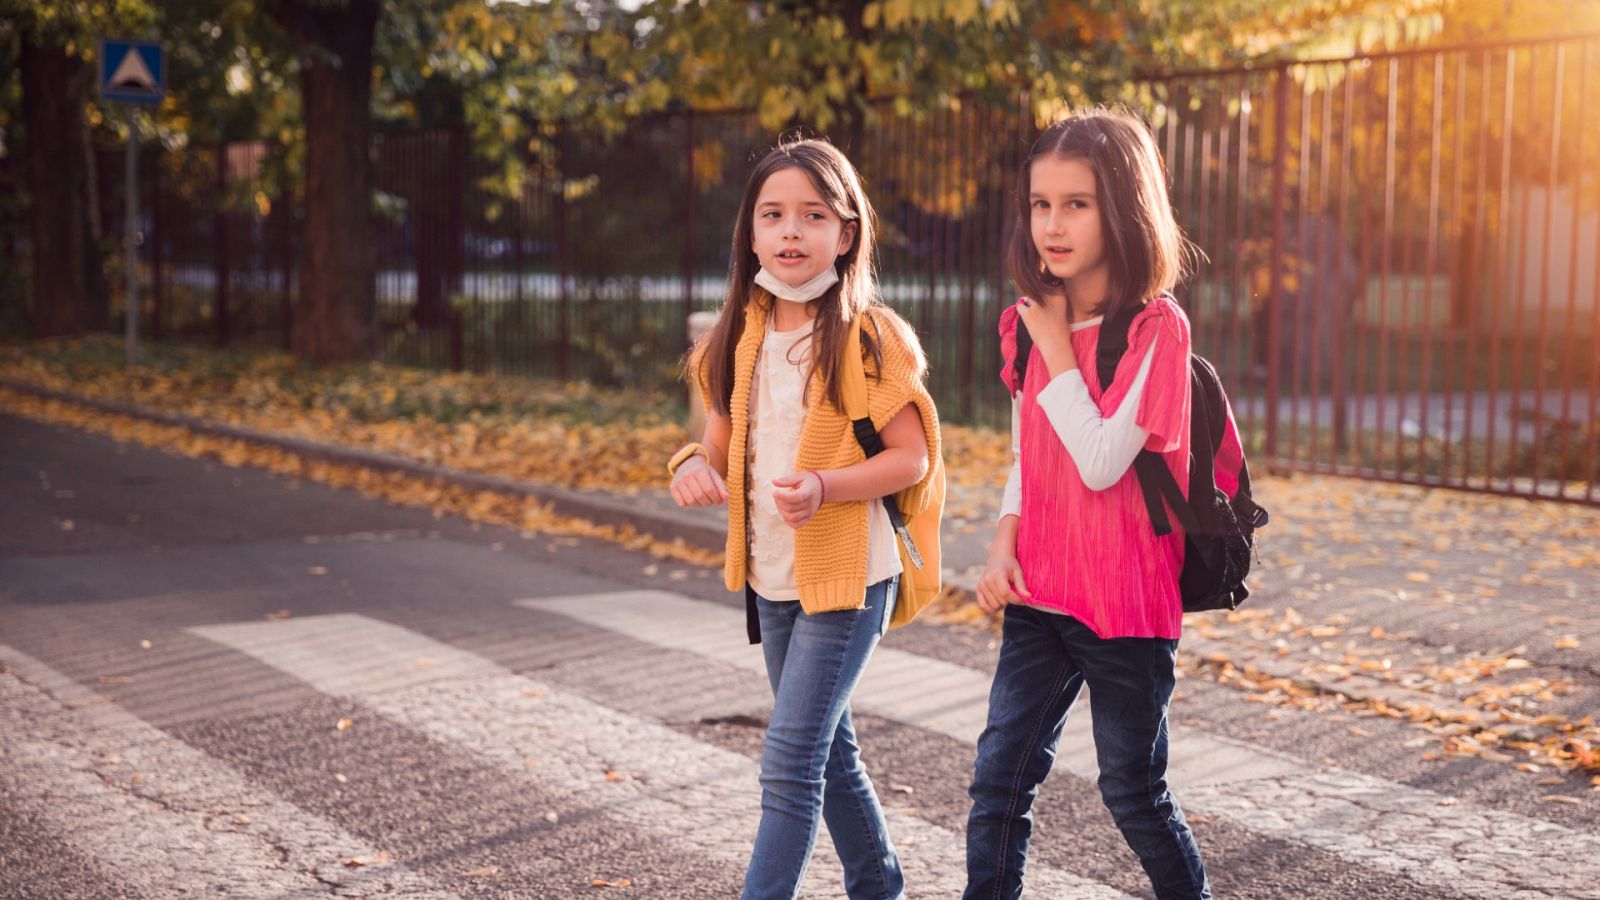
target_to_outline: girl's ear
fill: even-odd
[[[844,224],[841,234],[840,244],[837,255],[842,256],[849,252],[854,244],[858,228],[857,222],[853,221],[849,221]]]

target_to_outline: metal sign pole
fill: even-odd
[[[141,311],[138,286],[138,232],[137,149],[139,126],[135,104],[159,104],[165,94],[165,61],[161,45],[152,42],[102,39],[99,49],[99,93],[104,100],[129,104],[126,109],[128,131],[125,152],[125,211],[124,244],[126,270],[124,296],[126,366],[130,368],[138,363],[138,322]]]
[[[125,229],[124,237],[126,270],[125,293],[125,325],[126,365],[130,368],[136,365],[138,353],[138,323],[140,311],[138,296],[137,221],[137,153],[138,121],[136,109],[130,105],[127,109],[128,132],[125,156]]]

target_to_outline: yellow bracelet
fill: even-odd
[[[693,457],[697,455],[704,455],[709,463],[709,453],[703,445],[697,442],[691,442],[679,450],[667,463],[667,469],[669,476],[675,476],[679,467]]]

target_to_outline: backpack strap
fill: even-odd
[[[1166,508],[1170,506],[1186,530],[1198,530],[1192,512],[1187,505],[1180,489],[1161,456],[1149,450],[1141,450],[1134,460],[1134,468],[1154,531],[1159,536],[1169,534],[1172,529]],[[1102,394],[1109,389],[1121,360],[1126,353],[1132,322],[1144,306],[1133,306],[1102,322],[1098,338],[1095,363]]]
[[[1033,343],[1030,333],[1019,315],[1016,320],[1015,349],[1013,364],[1014,380],[1017,386],[1017,392],[1020,397],[1025,384],[1026,369],[1032,353]]]
[[[871,421],[867,392],[867,384],[861,347],[861,321],[866,312],[856,316],[848,331],[844,350],[845,364],[840,368],[841,392],[847,417],[851,419],[854,436],[868,459],[885,450],[880,434]],[[917,570],[923,568],[923,559],[916,546],[893,494],[880,498],[892,526],[904,546],[908,558]]]

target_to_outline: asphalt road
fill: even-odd
[[[715,573],[601,542],[495,529],[260,472],[190,460],[0,415],[0,897],[220,896],[726,897],[737,895],[760,804],[755,773],[770,699],[756,653],[742,642],[742,610]],[[1407,722],[1265,705],[1227,685],[1188,677],[1173,707],[1174,784],[1202,845],[1218,897],[1600,897],[1600,808],[1583,778],[1540,779],[1476,757],[1425,761]],[[990,632],[968,626],[919,624],[889,636],[858,696],[858,730],[916,898],[959,895],[967,781],[995,651]],[[1098,800],[1083,703],[1038,803],[1029,897],[1149,896],[1142,874]],[[842,895],[825,834],[805,895]]]

